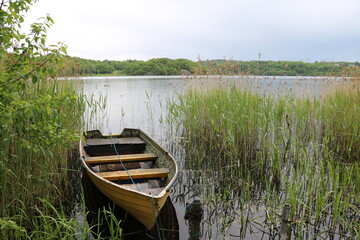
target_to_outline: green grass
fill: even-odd
[[[64,207],[70,207],[73,202],[72,196],[70,195],[72,187],[69,182],[68,153],[77,143],[85,105],[84,98],[76,93],[75,87],[68,83],[49,80],[33,84],[29,83],[27,88],[12,92],[18,95],[1,99],[8,107],[2,110],[3,115],[1,119],[6,121],[1,125],[0,144],[0,226],[2,239],[48,239],[63,238],[67,239],[74,234],[75,220],[68,217],[69,212],[64,211]],[[13,102],[5,102],[9,99]]]
[[[50,82],[34,86],[30,89],[25,90],[22,95],[17,98],[17,102],[12,105],[11,116],[6,125],[2,125],[1,143],[1,171],[0,184],[2,192],[0,206],[0,216],[10,216],[19,214],[18,210],[22,208],[21,203],[30,212],[34,211],[34,206],[42,205],[39,199],[47,199],[56,206],[58,199],[62,199],[66,192],[68,187],[66,183],[67,167],[67,152],[77,140],[79,133],[79,127],[82,120],[81,116],[83,105],[82,99],[77,96],[72,88],[66,85],[62,86],[55,82]]]
[[[45,200],[42,200],[43,205],[43,209],[41,210],[35,206],[36,210],[34,216],[27,216],[25,212],[23,214],[20,221],[19,216],[0,218],[0,239],[42,239],[46,240],[55,239],[104,239],[102,226],[104,226],[104,221],[109,229],[109,233],[106,237],[106,239],[123,239],[123,234],[122,229],[120,226],[121,223],[111,211],[105,209],[101,210],[97,213],[98,217],[90,226],[86,220],[87,212],[84,207],[81,209],[77,209],[75,216],[70,216],[61,209],[55,207]],[[26,228],[22,226],[24,221],[27,221],[30,227]],[[81,217],[85,219],[84,221],[80,221]],[[82,203],[85,206],[84,200]]]
[[[317,235],[321,237],[347,236],[355,240],[359,235],[359,223],[356,216],[360,214],[359,180],[360,136],[360,100],[359,75],[350,80],[343,80],[335,85],[333,90],[319,97],[310,97],[296,98],[292,96],[273,96],[265,95],[232,85],[226,85],[205,91],[191,90],[180,96],[178,102],[169,104],[170,117],[168,121],[173,123],[177,122],[186,146],[186,167],[200,171],[202,180],[202,198],[209,210],[221,208],[217,216],[211,215],[207,221],[211,222],[217,219],[229,219],[229,213],[236,215],[244,237],[249,229],[249,225],[261,225],[261,230],[271,236],[274,226],[279,226],[279,220],[275,215],[281,213],[281,207],[285,202],[291,205],[291,224],[292,234],[299,239]],[[259,216],[255,217],[254,205],[260,207],[267,213],[260,216],[266,220],[259,223]],[[233,210],[233,204],[228,205],[229,199],[237,199],[242,207]],[[226,221],[225,227],[229,227],[233,221]],[[250,208],[243,207],[247,205],[253,206]]]
[[[0,175],[0,239],[90,239],[103,239],[102,227],[105,221],[109,228],[110,239],[123,239],[123,234],[118,221],[111,211],[104,210],[98,213],[98,219],[90,226],[86,220],[87,212],[85,208],[85,202],[75,198],[83,195],[76,179],[74,184],[74,178],[80,178],[81,174],[76,166],[78,161],[77,146],[83,122],[84,113],[96,124],[100,109],[104,107],[102,98],[97,99],[93,96],[89,98],[82,96],[70,81],[48,81],[32,85],[17,96],[16,101],[7,112],[9,116],[7,123],[3,125],[0,137],[1,144]]]

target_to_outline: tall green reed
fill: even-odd
[[[71,216],[64,212],[66,210],[54,206],[46,200],[42,199],[43,206],[42,209],[35,207],[36,212],[35,216],[28,216],[22,207],[23,215],[21,216],[22,220],[30,223],[31,228],[25,228],[21,226],[22,222],[17,222],[14,217],[10,218],[0,218],[0,239],[42,239],[46,240],[55,239],[123,239],[124,235],[120,226],[121,221],[117,219],[113,212],[105,209],[99,210],[97,219],[89,224],[86,219],[89,212],[86,212],[84,198],[82,204],[82,208],[78,207],[76,213]],[[109,233],[105,238],[103,231],[104,221],[109,229]]]
[[[77,141],[85,105],[82,97],[77,95],[74,87],[69,83],[65,84],[50,80],[46,80],[35,84],[31,84],[18,95],[8,111],[9,121],[3,125],[0,137],[1,142],[0,181],[1,194],[0,203],[0,217],[13,218],[24,227],[29,228],[32,224],[27,216],[36,216],[45,206],[44,201],[48,202],[57,208],[66,203],[66,197],[70,188],[68,176],[68,163],[67,154]]]
[[[221,207],[224,218],[228,213],[229,206],[223,202],[230,197],[251,205],[262,205],[266,212],[274,214],[282,210],[278,208],[285,202],[290,203],[293,234],[301,239],[307,236],[349,236],[360,234],[355,230],[359,224],[351,218],[359,212],[360,200],[358,195],[359,189],[359,143],[359,122],[355,119],[360,119],[359,96],[359,76],[354,76],[349,84],[344,80],[335,79],[334,85],[336,90],[318,97],[271,96],[262,94],[231,84],[208,89],[204,91],[190,90],[185,94],[179,96],[179,101],[169,105],[172,122],[182,126],[182,136],[187,150],[185,167],[201,171],[204,185],[202,196],[205,203],[216,209]],[[265,219],[277,219],[267,215]],[[264,222],[270,228],[274,224]],[[239,210],[229,208],[236,214]]]

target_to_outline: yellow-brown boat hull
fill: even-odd
[[[162,188],[155,195],[148,192],[144,189],[139,190],[138,188],[125,186],[105,179],[91,169],[85,161],[89,156],[84,150],[84,140],[80,140],[80,153],[83,165],[87,173],[91,180],[97,188],[100,191],[109,199],[122,208],[144,225],[147,229],[151,229],[155,225],[157,216],[164,205],[170,193],[170,189],[176,178],[178,173],[178,168],[174,159],[163,149],[149,137],[140,130],[136,129],[124,129],[121,135],[113,135],[117,137],[124,135],[128,136],[134,133],[147,143],[147,151],[151,152],[155,152],[158,156],[157,164],[159,168],[164,166],[170,169],[170,173],[166,181],[166,185]],[[112,136],[107,136],[104,138],[108,138]]]

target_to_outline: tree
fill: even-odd
[[[63,177],[67,173],[61,170],[67,168],[66,152],[78,135],[77,129],[82,110],[78,110],[82,99],[78,99],[75,90],[69,87],[62,88],[50,79],[55,78],[58,66],[62,64],[63,55],[66,54],[66,47],[62,44],[46,47],[46,31],[53,24],[53,20],[48,16],[31,25],[31,30],[29,34],[21,33],[21,25],[24,21],[24,14],[36,0],[0,0],[0,143],[0,192],[4,193],[0,201],[0,219],[4,216],[19,216],[23,214],[30,217],[34,212],[35,207],[40,210],[45,209],[45,203],[50,203],[54,206],[62,205],[60,200],[66,190]],[[52,174],[57,177],[43,177]],[[14,186],[21,186],[21,188],[14,188]],[[46,199],[43,203],[40,199]]]
[[[62,44],[50,47],[46,47],[46,30],[53,24],[53,20],[48,16],[41,19],[41,22],[32,24],[30,34],[27,35],[20,32],[21,25],[24,21],[23,13],[28,11],[34,0],[23,0],[9,1],[1,0],[0,7],[0,94],[0,109],[1,113],[0,120],[0,126],[5,127],[13,121],[10,121],[17,109],[17,104],[22,92],[29,86],[47,78],[47,77],[55,74],[55,69],[51,63],[56,62],[59,64],[61,63],[62,54],[66,53],[66,47]],[[31,104],[22,104],[21,108],[25,105],[31,108]]]

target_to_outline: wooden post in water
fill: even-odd
[[[201,230],[200,225],[203,215],[203,211],[200,200],[194,200],[192,204],[187,204],[184,219],[189,220],[189,240],[199,240],[201,237]]]
[[[280,240],[287,240],[291,238],[291,235],[289,229],[288,222],[289,224],[290,208],[290,204],[284,204],[281,217],[282,223],[281,221],[280,232]]]

